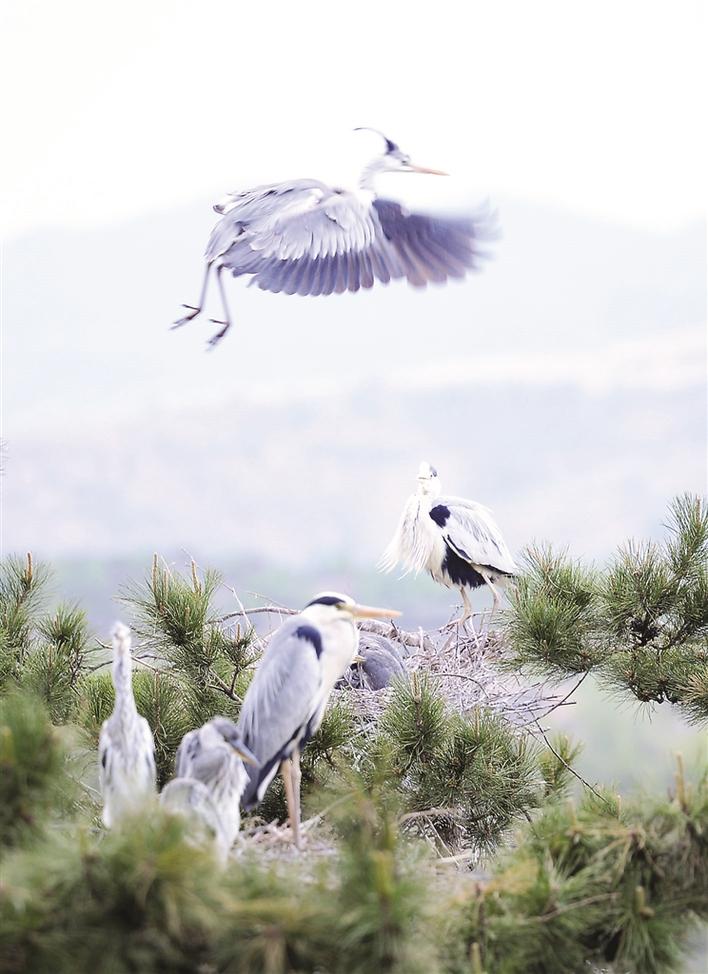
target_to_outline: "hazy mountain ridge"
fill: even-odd
[[[626,536],[659,532],[666,502],[676,491],[705,487],[705,337],[704,238],[699,224],[665,236],[608,225],[547,208],[512,202],[499,207],[504,236],[487,268],[464,283],[417,292],[402,285],[320,300],[265,294],[228,282],[236,327],[214,354],[203,350],[211,325],[199,322],[172,334],[167,329],[180,301],[193,299],[199,287],[201,248],[214,216],[206,204],[99,230],[34,234],[7,247],[4,436],[7,441],[4,547],[54,555],[188,549],[208,554],[257,554],[269,564],[297,565],[345,555],[354,564],[371,565],[389,538],[421,457],[437,464],[447,490],[477,498],[493,507],[514,551],[533,538],[546,538],[589,554],[604,554]]]

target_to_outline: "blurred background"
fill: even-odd
[[[492,506],[513,552],[542,539],[601,563],[626,537],[661,537],[666,504],[677,491],[706,489],[705,144],[700,3],[614,3],[358,3],[347,10],[322,3],[126,2],[111,11],[89,2],[34,0],[5,8],[3,68],[12,151],[5,162],[2,346],[3,553],[30,551],[55,565],[57,595],[81,602],[99,631],[119,612],[112,598],[129,577],[144,575],[154,550],[179,567],[191,559],[219,569],[245,600],[254,591],[297,606],[322,587],[401,605],[411,626],[440,624],[455,598],[426,579],[399,581],[377,575],[373,566],[393,531],[421,458],[436,464],[445,489]],[[452,177],[385,176],[378,191],[414,205],[447,210],[493,202],[502,232],[490,263],[463,283],[417,292],[400,283],[366,293],[316,299],[267,294],[227,281],[236,326],[213,353],[204,351],[214,326],[201,319],[174,333],[168,326],[199,292],[204,244],[216,217],[210,206],[227,191],[302,175],[349,184],[380,144],[359,125],[379,126],[419,163],[450,171]],[[686,733],[663,712],[649,735],[631,712],[607,723],[616,706],[594,693],[561,719],[579,736],[593,739],[599,777],[627,774],[627,749],[666,746],[665,735]]]

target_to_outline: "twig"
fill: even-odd
[[[537,719],[534,720],[535,724],[548,747],[554,755],[568,771],[572,774],[587,788],[608,807],[611,807],[611,803],[600,793],[569,764],[553,746],[547,736]]]
[[[436,807],[424,810],[415,811],[403,814],[398,820],[399,825],[415,820],[423,818],[441,817],[445,816],[449,817],[457,815],[457,810],[453,808]]]

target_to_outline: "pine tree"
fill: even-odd
[[[7,561],[0,581],[0,972],[186,971],[439,974],[570,974],[594,969],[655,974],[680,970],[686,937],[708,920],[708,783],[705,771],[687,772],[678,758],[675,784],[669,796],[622,801],[610,791],[579,788],[573,767],[580,746],[566,737],[546,739],[489,705],[459,712],[438,677],[414,671],[389,690],[375,720],[360,707],[362,690],[340,690],[303,758],[303,795],[310,847],[301,857],[277,839],[277,823],[286,812],[277,780],[257,812],[243,820],[244,838],[224,873],[208,850],[186,842],[182,823],[160,809],[108,834],[98,826],[94,743],[114,700],[104,644],[90,636],[82,610],[67,603],[47,612],[47,569],[28,558]],[[674,502],[664,544],[628,544],[601,571],[546,548],[531,550],[503,632],[496,635],[505,668],[559,679],[594,672],[610,690],[653,705],[668,701],[694,723],[708,716],[707,510],[704,502],[686,496]],[[144,582],[128,584],[121,595],[136,633],[135,697],[155,736],[160,782],[172,776],[175,750],[186,731],[219,713],[235,717],[263,644],[249,625],[221,617],[215,603],[219,575],[191,568],[184,577],[155,560]]]

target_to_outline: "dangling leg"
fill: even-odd
[[[209,340],[209,344],[213,349],[223,337],[231,326],[231,322],[226,297],[225,291],[221,275],[224,269],[224,265],[220,263],[216,270],[217,280],[221,297],[224,316],[223,320],[211,318],[210,321],[215,324],[224,326]]]
[[[299,819],[296,813],[295,801],[294,797],[292,773],[292,763],[291,759],[286,759],[281,764],[281,772],[283,777],[285,789],[289,820],[294,844],[298,849],[300,848],[299,827]]]
[[[202,285],[198,306],[194,306],[183,304],[182,307],[188,309],[189,313],[176,321],[172,326],[173,330],[186,324],[198,316],[201,312],[205,302],[209,276],[212,264],[207,262]]]

